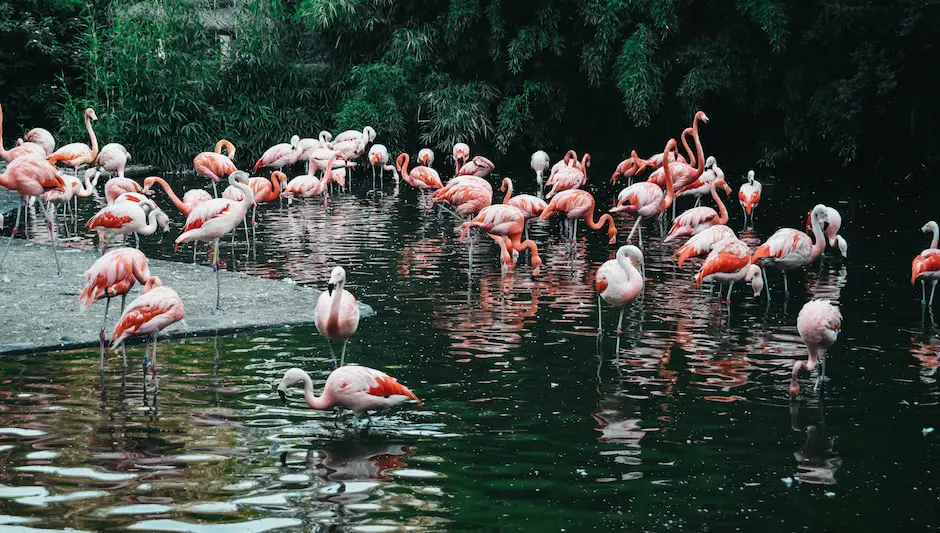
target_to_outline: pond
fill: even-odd
[[[910,260],[929,240],[917,230],[936,214],[922,209],[911,191],[904,211],[846,185],[820,178],[818,192],[794,185],[786,176],[765,176],[765,195],[748,242],[756,243],[781,226],[800,227],[813,204],[822,201],[842,210],[849,258],[833,257],[790,276],[791,298],[783,299],[780,273],[771,271],[772,303],[738,287],[730,311],[691,282],[700,262],[677,270],[668,259],[674,249],[647,223],[646,291],[627,312],[618,351],[615,311],[604,309],[608,335],[598,349],[593,272],[615,252],[601,232],[581,233],[575,247],[560,235],[559,220],[531,226],[545,264],[537,279],[524,261],[517,270],[502,271],[495,245],[478,234],[469,276],[467,243],[458,241],[452,214],[424,210],[419,197],[402,182],[400,194],[370,192],[371,176],[357,175],[350,193],[335,195],[330,203],[263,206],[253,244],[223,245],[226,268],[323,287],[333,266],[346,267],[349,290],[376,310],[350,342],[346,361],[386,370],[412,389],[424,402],[374,416],[367,436],[352,427],[350,413],[311,411],[295,389],[285,407],[272,388],[286,369],[299,365],[312,374],[319,389],[331,369],[326,342],[312,326],[162,341],[159,407],[145,394],[141,345],[130,346],[127,371],[113,355],[100,373],[97,348],[4,357],[0,369],[0,530],[29,531],[72,528],[90,531],[484,531],[921,530],[937,528],[938,470],[937,415],[940,338],[932,315],[922,313],[919,288],[909,286]],[[807,355],[795,328],[797,312],[812,296],[837,300],[846,320],[830,357],[825,395],[815,395],[804,373],[804,394],[793,403],[786,396],[792,362]],[[171,239],[143,238],[148,256],[192,261],[189,248],[174,254]],[[175,237],[184,221],[160,192],[155,198],[173,217]],[[598,176],[599,204],[610,205],[612,188]],[[534,178],[519,171],[518,192],[533,192]],[[740,229],[742,214],[734,201],[730,226]],[[90,200],[82,206],[82,222],[96,209]],[[744,171],[728,172],[736,191]],[[94,246],[86,234],[68,246]],[[633,220],[620,217],[617,227],[625,233]],[[284,314],[313,314],[308,309],[284,309]]]

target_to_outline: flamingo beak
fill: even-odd
[[[335,284],[333,283],[328,283],[327,286],[328,292],[331,297],[332,295],[332,294],[335,289]]]
[[[280,398],[284,405],[287,405],[288,401],[287,402],[287,397],[285,391],[278,389],[278,394]]]

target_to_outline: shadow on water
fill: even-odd
[[[616,311],[604,309],[605,338],[596,343],[597,305],[592,283],[596,268],[615,253],[603,235],[581,232],[574,246],[560,235],[560,220],[533,224],[530,230],[545,262],[541,276],[532,279],[526,253],[516,269],[501,269],[495,244],[476,233],[469,276],[468,243],[457,241],[458,220],[435,209],[425,214],[420,197],[403,185],[399,195],[357,190],[324,201],[263,206],[250,245],[239,230],[235,242],[223,242],[224,266],[268,278],[322,285],[335,264],[346,266],[351,291],[376,309],[349,345],[348,359],[395,374],[426,402],[376,416],[367,436],[352,428],[350,415],[309,410],[295,390],[284,407],[271,387],[288,367],[303,366],[321,388],[331,368],[325,342],[311,327],[162,342],[159,409],[153,409],[151,378],[141,375],[142,346],[131,346],[126,373],[114,354],[99,374],[97,349],[4,357],[0,376],[0,527],[186,531],[558,531],[754,529],[888,529],[902,523],[917,531],[938,526],[930,512],[937,492],[935,415],[940,331],[908,282],[910,258],[925,246],[918,229],[932,214],[881,212],[885,207],[855,190],[846,204],[827,189],[818,200],[777,177],[767,177],[755,229],[741,236],[754,246],[780,226],[799,227],[812,203],[828,202],[842,210],[851,254],[846,261],[833,256],[789,278],[793,294],[783,299],[781,274],[771,270],[772,303],[737,288],[730,309],[691,281],[702,260],[677,270],[652,223],[646,225],[646,289],[625,314],[622,336],[615,339]],[[791,364],[806,355],[795,327],[796,314],[809,297],[837,300],[845,316],[842,335],[832,351],[825,397],[807,396],[792,404],[786,396]],[[172,215],[172,232],[143,239],[148,256],[191,262],[192,248],[172,249],[183,220],[160,191],[154,198]],[[94,239],[73,222],[65,245],[91,249]],[[85,221],[96,207],[86,201],[78,218]],[[44,238],[34,211],[30,234]],[[613,191],[598,192],[599,205],[609,205]],[[534,186],[523,177],[516,180],[521,193]],[[741,227],[740,213],[732,208],[732,227]],[[618,229],[627,231],[633,219],[619,218]],[[312,312],[311,308],[284,310],[285,315]],[[196,259],[207,265],[204,245]]]

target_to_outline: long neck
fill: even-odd
[[[513,193],[513,186],[511,180],[505,177],[504,182],[507,188],[506,194],[503,200],[503,204],[508,204],[511,197]]]
[[[247,212],[248,206],[254,203],[254,191],[248,186],[237,181],[232,181],[231,184],[232,185],[243,193],[243,197],[235,203],[240,205]]]
[[[688,156],[688,164],[692,166],[696,166],[696,158],[687,141],[688,133],[689,129],[683,131],[681,138],[681,141],[686,152]]]
[[[272,187],[272,194],[275,199],[279,197],[281,192],[280,177],[278,173],[273,173],[271,177]]]
[[[673,187],[673,183],[671,170],[671,166],[668,160],[669,153],[667,151],[664,155],[663,159],[664,163],[663,164],[666,194],[663,199],[663,211],[671,206],[673,202],[675,193]]]
[[[695,120],[693,126],[693,139],[696,147],[697,161],[696,160],[697,166],[696,167],[697,171],[695,175],[696,178],[701,175],[704,169],[704,161],[703,148],[700,139],[698,130],[699,120]]]
[[[175,193],[167,182],[163,178],[157,177],[154,179],[149,177],[145,182],[145,187],[147,184],[146,181],[156,182],[160,185],[176,207],[181,211],[185,212],[188,208]]]
[[[75,187],[74,192],[75,195],[81,197],[89,197],[94,193],[94,189],[96,185],[96,181],[94,184],[90,182],[87,173],[83,182],[79,181],[77,187]]]
[[[635,267],[629,257],[626,253],[617,253],[617,262],[621,269],[627,274],[628,284],[632,285],[638,283],[642,283],[641,273]]]
[[[155,211],[150,211],[147,216],[147,224],[139,233],[142,235],[151,235],[156,232],[158,224],[157,223],[157,217]]]
[[[325,390],[323,396],[316,396],[314,392],[312,379],[305,373],[303,377],[304,379],[304,399],[310,408],[320,410],[331,408],[332,404]]]
[[[402,159],[401,171],[402,175],[410,176],[408,169],[410,158],[406,153]]]
[[[725,206],[717,192],[717,181],[712,183],[711,188],[711,195],[713,199],[717,204],[719,209],[719,217],[718,224],[726,224],[729,218],[726,206]]]
[[[85,117],[85,125],[89,135],[90,141],[91,150],[91,154],[92,160],[96,159],[98,155],[99,151],[98,141],[91,124],[91,117],[87,115]]]
[[[340,315],[341,303],[344,293],[344,282],[340,282],[336,286],[332,294],[330,311],[328,319],[329,322],[337,323]]]
[[[934,249],[938,248],[938,243],[940,243],[940,227],[935,224],[931,224],[932,238],[930,248]]]
[[[814,261],[822,252],[825,247],[826,243],[822,229],[818,220],[814,213],[811,213],[812,230],[814,235],[814,243],[811,252],[811,261]]]

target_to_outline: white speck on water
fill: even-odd
[[[832,497],[836,496],[836,493],[834,492],[826,492],[825,495],[826,496],[831,498]]]
[[[560,385],[558,383],[552,382],[550,384],[551,389],[552,388],[556,388]]]
[[[793,478],[791,477],[786,477],[781,479],[783,482],[787,487],[791,487],[793,483]]]
[[[933,432],[934,432],[934,428],[932,427],[927,427],[922,429],[922,435],[926,437],[928,435]]]

